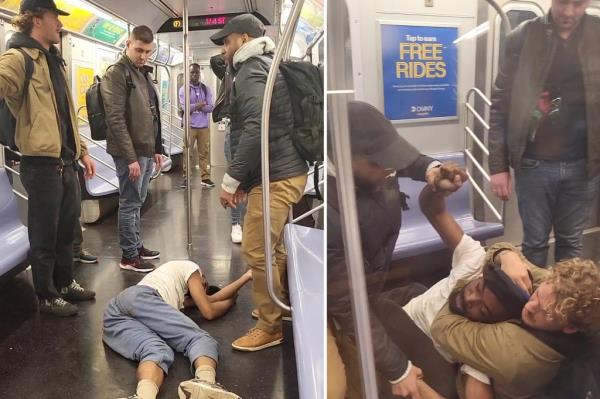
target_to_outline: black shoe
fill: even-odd
[[[97,263],[99,258],[91,254],[86,250],[82,250],[81,253],[78,254],[74,256],[74,262],[78,262],[88,264]]]
[[[183,179],[182,183],[180,184],[180,188],[187,188],[187,179]]]
[[[70,285],[61,289],[60,293],[63,298],[70,301],[85,301],[94,299],[96,295],[94,291],[89,290],[85,289],[78,284],[74,279]]]
[[[120,268],[126,270],[130,270],[145,273],[153,271],[155,268],[153,264],[145,261],[138,257],[130,259],[123,257],[120,263]]]
[[[146,248],[142,246],[138,251],[140,258],[143,259],[147,260],[156,259],[160,257],[160,252],[158,251],[154,251]]]
[[[212,180],[208,179],[205,179],[201,181],[201,186],[206,187],[207,187],[211,188],[215,186],[215,184]]]
[[[40,300],[39,305],[40,313],[44,313],[60,317],[66,317],[75,315],[79,312],[76,306],[70,303],[59,297],[59,298],[50,299],[46,299]]]

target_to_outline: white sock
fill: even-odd
[[[153,381],[149,379],[144,379],[139,381],[137,385],[136,394],[142,399],[156,399],[159,389]]]
[[[201,380],[203,380],[214,384],[216,381],[216,371],[213,367],[206,365],[197,368],[195,372],[195,377]]]

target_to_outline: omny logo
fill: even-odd
[[[418,116],[425,116],[430,115],[433,111],[435,106],[431,105],[423,105],[421,106],[411,106],[411,113],[412,113]]]

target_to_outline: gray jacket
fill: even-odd
[[[162,154],[162,144],[160,126],[160,117],[158,99],[154,105],[159,119],[156,126],[150,104],[148,86],[149,78],[147,72],[139,69],[134,66],[126,55],[123,55],[119,61],[107,70],[101,83],[101,92],[108,126],[107,139],[107,152],[114,156],[125,158],[129,163],[133,163],[140,157],[152,157],[156,154]],[[126,69],[129,72],[133,86],[128,87],[126,76]]]
[[[262,107],[266,82],[272,57],[272,53],[265,56],[252,56],[237,67],[230,99],[231,131],[231,147],[233,159],[228,169],[227,174],[240,182],[243,189],[248,191],[261,183],[261,127]],[[270,175],[271,182],[306,174],[308,170],[307,163],[303,160],[292,143],[292,136],[294,121],[290,97],[286,83],[283,77],[279,71],[275,84],[271,106],[269,139]]]
[[[492,93],[492,105],[490,115],[490,124],[489,145],[490,149],[489,166],[492,174],[508,171],[510,166],[518,172],[522,157],[528,143],[528,127],[539,96],[546,82],[557,47],[557,40],[553,32],[553,26],[549,15],[524,22],[509,34],[506,40],[505,51],[501,58],[499,70]],[[588,176],[594,176],[600,173],[600,49],[598,42],[600,35],[600,19],[586,14],[581,23],[583,31],[578,51],[582,67],[585,89],[588,147],[587,156]]]

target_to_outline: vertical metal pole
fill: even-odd
[[[351,74],[345,63],[347,59],[345,44],[349,30],[349,21],[346,0],[329,0],[329,9],[337,12],[328,12],[327,31],[327,84],[330,134],[333,153],[333,159],[337,173],[336,180],[339,201],[346,261],[349,279],[349,286],[360,359],[363,393],[363,397],[371,399],[378,398],[372,339],[369,314],[369,308],[360,233],[356,207],[355,187],[352,169],[347,102],[350,98],[349,94],[353,93]],[[360,47],[354,47],[353,51],[361,51]]]
[[[184,0],[183,17],[183,35],[184,69],[184,95],[185,99],[183,119],[184,127],[184,153],[186,168],[186,178],[187,182],[186,193],[187,205],[186,209],[187,223],[187,245],[188,257],[192,259],[192,229],[191,225],[192,203],[192,197],[190,175],[191,175],[190,160],[189,130],[190,128],[190,81],[189,70],[190,66],[189,57],[189,47],[188,36],[189,32],[188,17],[188,0]]]
[[[283,57],[286,44],[293,39],[296,25],[298,21],[304,0],[295,0],[291,13],[284,30],[283,37],[276,47],[274,58],[268,76],[265,89],[262,110],[261,133],[262,149],[261,153],[263,208],[264,246],[267,287],[268,292],[271,298],[276,305],[285,310],[289,311],[292,309],[281,301],[277,296],[275,292],[273,283],[271,235],[270,200],[270,178],[269,174],[270,170],[269,143],[269,127],[270,109],[273,91],[280,63]]]

